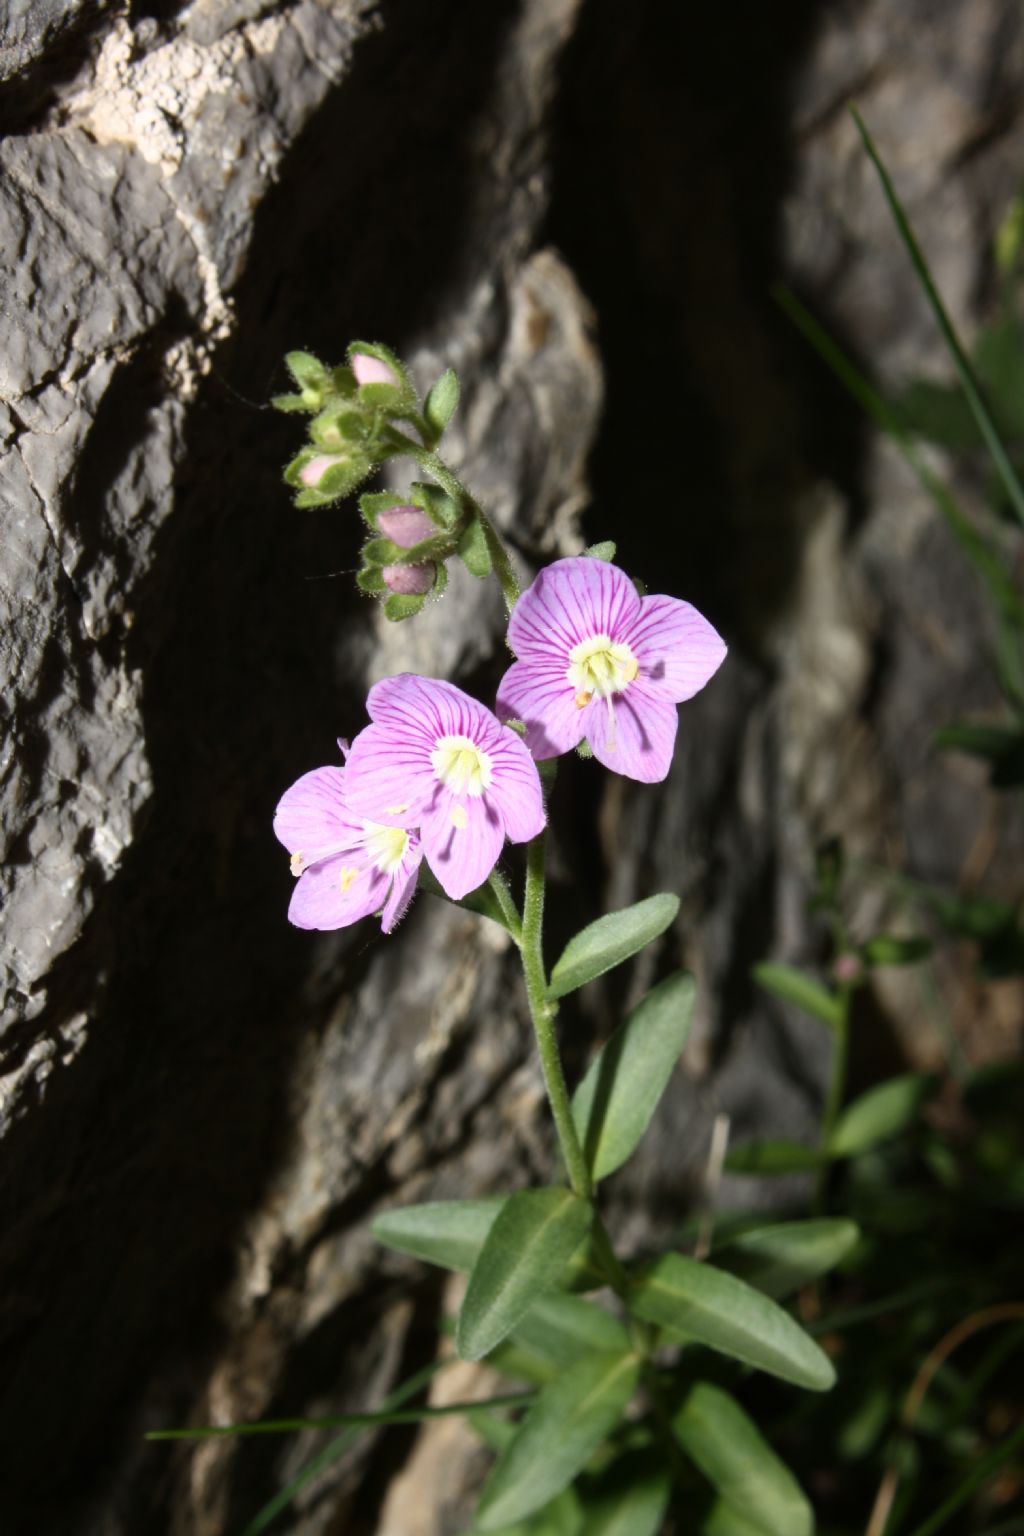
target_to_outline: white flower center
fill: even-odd
[[[575,646],[570,653],[570,664],[565,675],[576,691],[575,704],[578,709],[584,708],[596,696],[610,700],[613,695],[624,690],[638,675],[639,664],[629,646],[622,642],[614,642],[606,634],[600,634]]]
[[[396,871],[404,858],[409,844],[409,833],[401,828],[388,826],[368,821],[364,823],[365,831],[363,843],[368,855],[379,872],[386,875],[391,875]]]
[[[438,739],[431,755],[431,762],[438,779],[456,794],[466,794],[477,797],[486,791],[492,780],[492,758],[465,735],[448,735]]]

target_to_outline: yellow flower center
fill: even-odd
[[[392,875],[404,858],[409,844],[409,833],[401,828],[388,826],[372,822],[365,822],[364,845],[369,856],[380,873]]]
[[[431,762],[438,779],[455,794],[482,795],[490,785],[492,776],[492,758],[467,737],[460,735],[448,735],[437,739],[435,750],[431,754]]]
[[[609,636],[600,634],[575,646],[570,653],[570,664],[565,675],[576,691],[575,704],[578,709],[584,708],[596,696],[606,700],[624,690],[638,675],[638,662],[627,643],[613,642]]]

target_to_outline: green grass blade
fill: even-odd
[[[436,1417],[466,1413],[478,1409],[521,1405],[533,1399],[532,1391],[505,1395],[484,1401],[472,1401],[402,1410],[384,1410],[319,1417],[243,1422],[222,1426],[202,1426],[150,1431],[144,1437],[150,1441],[216,1438],[237,1435],[252,1435],[286,1433],[309,1429],[332,1428],[362,1428],[394,1424],[412,1424]]]
[[[992,595],[1000,610],[1017,625],[1024,624],[1024,602],[1017,592],[1001,556],[977,530],[944,484],[929,468],[916,448],[906,424],[893,408],[877,391],[796,297],[782,286],[775,286],[774,297],[806,339],[865,412],[892,440],[924,489],[928,493]]]
[[[912,1536],[932,1536],[946,1525],[951,1517],[1004,1463],[1012,1458],[1020,1448],[1024,1447],[1024,1424],[1010,1435],[979,1461],[968,1475],[933,1514],[913,1531]]]
[[[292,1480],[261,1508],[242,1532],[242,1536],[262,1536],[277,1516],[289,1506],[303,1488],[349,1449],[357,1443],[364,1431],[357,1428],[350,1428],[335,1438],[309,1461]],[[454,1359],[434,1361],[401,1384],[385,1397],[381,1411],[396,1410],[422,1390],[438,1373],[454,1363]]]
[[[927,263],[885,166],[870,134],[856,109],[851,107],[851,113],[867,153],[877,173],[895,223],[949,350],[965,393],[993,461],[1020,522],[1024,525],[1024,492],[983,396],[972,365],[961,343],[936,287]]]

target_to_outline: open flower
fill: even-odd
[[[497,710],[502,719],[520,718],[526,725],[528,746],[537,760],[561,755],[586,738],[595,756],[609,769],[643,782],[659,782],[668,774],[677,728],[677,704],[692,697],[706,684],[724,659],[726,646],[715,630],[691,604],[668,596],[640,597],[627,574],[617,567],[589,556],[564,558],[543,569],[514,606],[507,638],[519,659],[509,668],[498,689]]]
[[[541,832],[545,819],[538,771],[524,743],[481,704],[448,682],[403,673],[376,684],[369,693],[367,707],[372,723],[355,738],[348,759],[346,793],[353,813],[392,826],[419,829],[423,852],[433,873],[449,897],[457,900],[481,884],[493,868],[506,837],[515,842],[526,841]]]
[[[297,880],[288,911],[289,920],[299,928],[329,930],[346,926],[382,909],[382,930],[389,934],[407,909],[414,893],[422,851],[416,833],[391,825],[380,824],[354,815],[348,802],[348,768],[328,766],[309,771],[287,790],[276,808],[274,831],[291,855],[291,869]]]

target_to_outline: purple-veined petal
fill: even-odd
[[[704,687],[724,660],[727,648],[715,629],[691,604],[664,594],[642,598],[639,614],[620,637],[634,652],[639,664],[639,675],[646,681],[651,693],[676,703],[689,699]]]
[[[307,870],[300,876],[293,891],[288,913],[289,921],[303,929],[332,930],[350,925],[378,910],[385,899],[387,878],[367,865],[361,851],[353,854],[351,859],[341,856]],[[347,880],[343,873],[353,869],[359,870],[353,879]]]
[[[497,861],[504,841],[505,830],[501,814],[486,796],[455,796],[443,791],[435,807],[424,820],[420,833],[427,862],[446,894],[457,901],[484,882]]]
[[[447,735],[464,735],[474,740],[493,718],[483,706],[455,686],[441,680],[405,673],[384,679],[371,688],[367,701],[368,714],[375,723],[392,728],[409,741],[424,741],[428,755],[439,737]]]
[[[586,556],[562,558],[541,570],[529,588],[520,596],[510,618],[508,641],[520,659],[547,657],[568,666],[569,654],[576,645],[603,633],[616,641],[638,614],[641,601],[628,575],[615,565]]]
[[[406,857],[394,874],[389,894],[382,913],[382,931],[389,935],[408,909],[416,889],[420,862],[422,857],[421,851],[417,851],[415,855]]]
[[[348,845],[352,838],[361,835],[362,825],[347,808],[345,789],[345,770],[339,767],[325,766],[306,773],[285,792],[277,806],[274,819],[274,832],[290,853],[303,852],[310,863],[317,849],[329,852]]]
[[[537,769],[525,743],[511,730],[502,727],[499,740],[487,747],[492,757],[492,779],[485,798],[495,805],[503,822],[506,836],[513,842],[524,842],[538,835],[546,821],[541,785]]]
[[[526,743],[534,758],[540,760],[560,755],[576,746],[584,735],[584,725],[575,703],[575,690],[567,675],[567,663],[532,658],[513,663],[500,682],[497,698],[497,713],[502,719],[521,719],[527,727]]]
[[[613,697],[611,719],[606,702],[595,699],[587,708],[587,737],[596,758],[605,766],[618,773],[644,783],[660,782],[668,775],[678,724],[678,713],[675,705],[648,693],[644,685],[634,682],[623,692]]]
[[[415,827],[436,789],[436,780],[430,758],[433,740],[417,735],[412,737],[389,722],[367,726],[352,742],[346,766],[346,797],[351,811],[357,816],[386,825]]]

